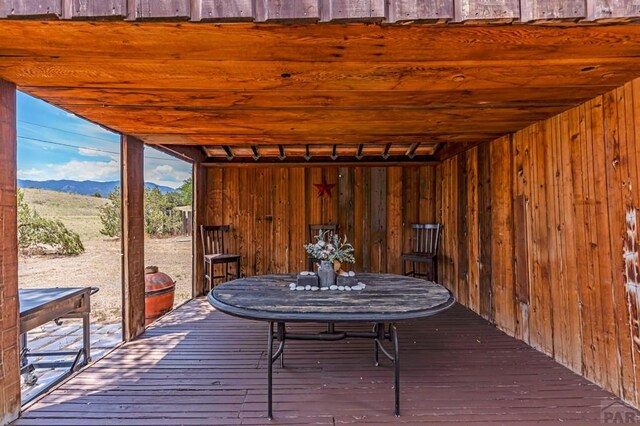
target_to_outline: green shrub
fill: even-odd
[[[175,211],[175,207],[182,205],[182,201],[186,196],[181,192],[174,192],[166,194],[162,194],[160,190],[156,188],[146,188],[144,196],[145,232],[151,236],[165,236],[176,235],[180,233],[182,225],[182,220],[180,214]],[[121,228],[121,201],[120,188],[117,188],[108,195],[109,202],[100,208],[100,217],[103,227],[100,231],[102,234],[111,237],[120,236]]]
[[[181,217],[173,210],[177,205],[177,198],[175,193],[163,194],[158,188],[145,189],[145,230],[148,235],[155,236],[164,236],[175,235],[179,233],[181,229]]]
[[[18,189],[18,245],[22,250],[32,252],[41,251],[45,251],[63,255],[78,255],[84,252],[84,247],[78,234],[70,230],[58,219],[50,219],[42,217],[35,211],[32,211],[25,201],[23,192]]]
[[[108,196],[109,202],[99,208],[99,214],[103,227],[100,231],[101,234],[110,237],[119,237],[121,230],[121,201],[120,188],[116,187]]]
[[[184,206],[188,206],[192,205],[193,187],[193,182],[192,178],[188,178],[188,179],[184,181],[182,185],[178,189],[178,193],[180,197],[180,205]]]

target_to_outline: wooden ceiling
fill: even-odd
[[[116,131],[137,137],[152,145],[200,145],[212,163],[312,162],[376,161],[409,162],[439,160],[469,146],[507,134],[554,115],[640,76],[640,27],[633,25],[536,26],[532,25],[481,26],[345,24],[235,24],[134,22],[24,21],[0,20],[0,77],[18,84],[19,89]]]

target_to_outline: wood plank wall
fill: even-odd
[[[456,294],[459,301],[493,322],[507,333],[521,339],[638,407],[640,340],[638,312],[640,274],[638,266],[637,211],[640,203],[640,78],[573,109],[511,135],[479,146],[442,163],[436,170],[437,216],[445,225],[441,255],[441,281]]]
[[[435,167],[387,167],[299,168],[229,168],[208,168],[208,187],[207,220],[209,224],[231,224],[229,251],[242,254],[241,274],[249,275],[306,270],[306,255],[303,246],[308,240],[307,224],[337,223],[356,249],[355,270],[400,273],[400,253],[409,248],[409,224],[420,222],[432,222],[435,218]],[[336,184],[332,191],[332,197],[317,198],[317,189],[312,185],[321,182],[323,178],[330,184]]]
[[[482,0],[398,0],[304,0],[288,1],[262,0],[40,0],[1,0],[0,5],[0,18],[81,19],[176,20],[236,22],[252,21],[261,22],[316,22],[425,22],[430,23],[479,21],[501,23],[514,21],[523,22],[548,21],[608,20],[637,18],[640,14],[635,0],[574,0],[570,1],[538,0],[519,1],[515,0],[496,0],[489,2]]]
[[[4,425],[17,418],[20,408],[19,346],[18,341],[19,331],[18,320],[19,316],[18,303],[18,270],[16,177],[17,165],[16,116],[16,87],[11,83],[0,80],[0,425]]]

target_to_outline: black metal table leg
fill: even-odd
[[[285,323],[278,323],[277,328],[277,338],[281,343],[284,342],[285,338]],[[280,352],[280,367],[284,369],[284,346],[282,346],[282,350]]]
[[[273,373],[273,364],[278,358],[283,356],[284,346],[286,339],[286,334],[285,323],[281,322],[277,323],[277,331],[274,333],[274,327],[274,322],[269,322],[268,345],[267,357],[268,367],[268,419],[272,420],[273,416],[272,411],[272,395]],[[273,350],[273,344],[274,334],[277,338],[280,342],[279,346],[274,355]],[[283,362],[281,359],[281,366],[283,366]]]
[[[374,364],[375,366],[379,366],[379,357],[378,344],[378,340],[374,338]],[[375,323],[373,329],[373,333],[377,335],[378,335],[378,330],[379,324]]]
[[[272,412],[272,377],[273,359],[272,361],[273,353],[273,322],[269,322],[268,345],[267,357],[268,367],[268,418],[270,421],[273,417]]]
[[[400,417],[400,390],[399,373],[400,369],[399,364],[399,351],[398,334],[397,329],[395,324],[391,324],[390,327],[393,341],[394,349],[394,359],[395,381],[395,416]]]
[[[273,392],[273,364],[280,358],[282,367],[284,366],[283,357],[285,343],[286,339],[314,341],[334,341],[349,338],[369,338],[374,340],[375,360],[377,367],[380,352],[390,361],[394,364],[395,386],[395,407],[394,414],[400,416],[399,344],[396,323],[389,323],[388,328],[386,323],[375,323],[372,332],[352,332],[336,331],[333,322],[328,327],[331,332],[315,334],[299,333],[286,333],[286,323],[270,321],[268,329],[268,346],[267,350],[268,386],[267,392],[268,414],[269,421],[273,419]],[[383,344],[383,340],[389,340],[393,346],[393,351],[386,349]],[[274,338],[280,341],[278,348],[274,353],[273,344]],[[276,323],[278,328],[273,330]]]

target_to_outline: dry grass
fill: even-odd
[[[96,197],[81,196],[50,191],[26,189],[25,198],[43,217],[58,217],[66,226],[80,234],[86,250],[83,255],[72,257],[48,256],[21,256],[19,266],[20,284],[21,288],[94,286],[100,288],[100,292],[92,298],[93,320],[98,321],[108,321],[118,319],[121,315],[122,294],[121,289],[121,245],[119,240],[105,237],[99,233],[101,226],[97,209],[107,201]],[[145,260],[147,265],[156,265],[176,281],[176,304],[191,297],[191,238],[185,236],[162,239],[146,239],[145,244]]]
[[[108,199],[72,194],[68,194],[54,191],[35,189],[24,189],[25,200],[33,210],[37,211],[41,215],[48,218],[60,218],[68,228],[78,233],[83,241],[90,240],[103,237],[100,233],[101,225],[99,217],[99,208],[107,203]]]

